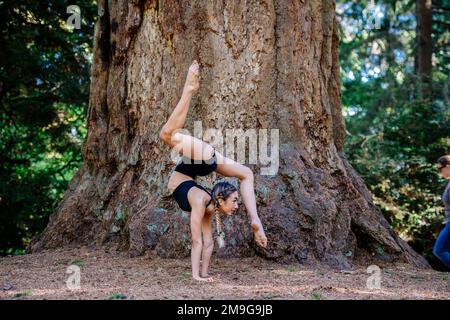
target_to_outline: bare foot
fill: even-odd
[[[199,82],[200,68],[198,63],[195,59],[190,66],[188,72],[186,79],[184,90],[188,92],[193,92],[198,90],[199,86]]]
[[[215,280],[211,277],[206,278],[200,277],[193,277],[194,280],[202,282],[212,282]]]
[[[251,225],[254,235],[256,241],[258,245],[265,248],[267,245],[267,238],[265,234],[262,226],[261,223],[259,223],[253,222]]]
[[[205,274],[201,274],[201,277],[206,278],[212,277],[213,276],[207,273]],[[215,277],[220,276],[219,274],[214,274]]]

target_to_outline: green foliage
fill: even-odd
[[[80,267],[83,267],[85,265],[84,261],[77,259],[73,259],[69,261],[69,265],[76,265]]]
[[[323,295],[322,297],[321,293],[318,293],[314,292],[313,294],[312,292],[311,299],[314,300],[324,300]]]
[[[184,271],[180,273],[180,279],[184,280],[186,279],[190,279],[191,277],[191,273],[186,271]]]
[[[13,296],[17,298],[21,297],[28,296],[32,294],[32,290],[26,290],[28,291],[18,293]]]
[[[375,2],[382,13],[380,28],[368,28],[366,24],[352,29],[358,19],[363,19],[362,10],[369,2],[338,1],[338,10],[342,22],[340,57],[341,61],[342,101],[348,135],[346,139],[346,153],[353,166],[363,178],[373,194],[374,200],[392,226],[419,252],[425,256],[436,268],[440,267],[431,251],[444,216],[441,198],[446,183],[437,173],[435,163],[440,156],[450,153],[450,113],[448,91],[448,67],[449,33],[441,21],[449,21],[449,12],[441,8],[449,7],[450,1],[433,1],[433,80],[433,95],[431,99],[422,98],[420,94],[421,83],[414,67],[414,59],[416,52],[416,22],[414,1],[384,1]]]
[[[286,269],[285,270],[288,272],[296,272],[299,270],[294,266],[288,266],[284,268]]]
[[[81,145],[86,135],[85,125],[89,90],[89,75],[94,26],[97,10],[94,1],[83,0],[76,3],[81,9],[81,29],[71,29],[67,27],[66,20],[70,15],[66,11],[69,4],[65,1],[0,1],[0,10],[0,99],[0,254],[21,254],[32,237],[43,230],[50,215],[62,198],[63,192],[68,188],[68,183],[82,162]]]
[[[127,298],[126,295],[125,295],[121,293],[116,293],[114,294],[109,297],[109,300],[122,300]]]

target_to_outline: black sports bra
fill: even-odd
[[[189,176],[194,179],[197,176],[205,176],[211,173],[216,169],[217,165],[217,160],[216,155],[214,149],[213,157],[207,160],[204,160],[200,163],[194,163],[200,160],[193,160],[187,157],[182,156],[182,160],[175,168],[174,170]]]

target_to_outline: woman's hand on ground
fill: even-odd
[[[198,63],[195,59],[190,66],[188,72],[184,88],[184,91],[187,92],[191,93],[198,90],[199,88],[199,84],[200,68]]]
[[[251,224],[255,239],[256,243],[260,246],[266,248],[267,244],[267,238],[264,232],[261,222],[252,222],[252,224]]]

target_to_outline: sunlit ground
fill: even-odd
[[[406,265],[398,265],[381,268],[379,288],[371,288],[367,286],[368,279],[374,274],[368,274],[365,266],[358,267],[351,271],[344,272],[323,267],[318,267],[295,264],[287,265],[270,262],[257,258],[212,259],[211,273],[215,278],[214,283],[197,283],[190,279],[190,259],[160,259],[150,254],[130,259],[125,253],[99,249],[77,248],[43,252],[38,254],[0,258],[0,299],[309,299],[319,300],[332,299],[450,299],[450,274],[431,270],[417,270]],[[79,288],[76,287],[75,272],[79,268]]]

